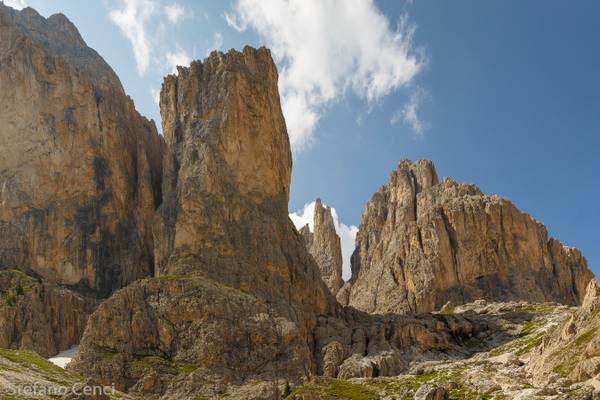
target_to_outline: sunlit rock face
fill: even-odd
[[[313,223],[313,231],[311,231],[308,224],[303,227],[299,231],[304,239],[307,248],[319,267],[322,278],[333,295],[336,295],[343,283],[342,276],[342,255],[340,238],[336,232],[334,221],[331,208],[323,205],[320,199],[315,200]]]
[[[316,372],[313,332],[320,314],[332,314],[339,307],[320,277],[318,268],[288,216],[287,208],[291,170],[291,152],[277,92],[277,72],[268,50],[246,47],[242,52],[212,53],[204,62],[196,61],[165,79],[161,95],[161,109],[166,145],[163,192],[164,200],[155,218],[156,277],[135,283],[118,292],[100,306],[90,319],[78,354],[70,367],[104,382],[115,382],[124,389],[181,398],[182,394],[216,391],[230,384],[241,385],[252,379],[272,380],[275,375],[296,381]],[[146,370],[132,368],[145,357],[170,361]],[[192,372],[166,366],[193,365]],[[104,357],[109,352],[117,357]]]
[[[478,299],[503,301],[510,300],[522,300],[534,302],[554,301],[577,306],[582,301],[586,286],[593,276],[580,252],[548,237],[546,227],[528,215],[519,211],[510,201],[500,197],[484,195],[476,186],[457,182],[447,178],[440,182],[432,162],[423,160],[418,162],[402,161],[391,175],[390,182],[375,193],[363,212],[352,260],[352,279],[337,297],[344,303],[371,313],[393,313],[424,312],[438,309],[446,303],[462,304]]]
[[[84,293],[105,297],[114,290],[153,272],[151,220],[160,201],[162,141],[153,124],[138,114],[113,71],[95,51],[87,47],[77,30],[63,14],[57,14],[45,19],[30,7],[18,12],[0,3],[0,180],[0,268],[17,268],[40,277],[46,282],[65,285]]]
[[[421,357],[434,358],[456,353],[457,340],[474,331],[470,321],[449,316],[397,317],[382,318],[340,306],[323,281],[318,266],[287,214],[291,161],[290,150],[277,92],[277,72],[268,50],[247,48],[241,52],[215,53],[166,78],[160,98],[167,149],[165,158],[163,200],[155,221],[156,277],[136,282],[107,299],[90,318],[78,353],[68,368],[105,383],[115,382],[120,389],[175,399],[201,395],[209,398],[224,394],[240,398],[280,398],[286,383],[297,384],[315,375],[342,377],[374,376],[398,373],[407,368],[411,360]]]

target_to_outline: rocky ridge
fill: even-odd
[[[391,174],[390,182],[374,194],[364,210],[356,240],[356,249],[352,259],[352,278],[337,296],[341,302],[371,313],[406,313],[435,311],[448,302],[457,305],[480,299],[495,301],[523,300],[533,302],[555,301],[563,304],[578,305],[583,299],[586,286],[593,276],[580,252],[548,237],[546,228],[527,214],[521,212],[507,199],[483,194],[476,186],[457,182],[447,178],[440,183],[432,161],[405,161],[399,163],[398,168]]]
[[[313,231],[310,230],[309,224],[307,224],[299,230],[303,238],[309,252],[312,255],[320,269],[321,277],[333,295],[336,295],[343,283],[342,276],[342,257],[340,237],[337,235],[333,218],[331,208],[324,206],[319,198],[316,198],[315,205],[313,223]]]
[[[78,353],[69,368],[103,383],[115,382],[118,388],[150,398],[172,399],[196,396],[246,398],[282,397],[286,386],[299,384],[312,376],[367,377],[401,373],[413,359],[439,359],[448,354],[459,354],[460,342],[476,329],[472,322],[452,316],[378,317],[340,307],[324,284],[317,265],[287,214],[291,166],[291,152],[277,92],[277,72],[268,50],[245,48],[242,52],[212,53],[204,62],[196,61],[165,79],[160,97],[167,148],[165,159],[164,200],[155,219],[156,277],[135,282],[107,299],[90,318]]]

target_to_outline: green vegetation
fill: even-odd
[[[520,342],[521,347],[516,351],[516,355],[523,355],[542,344],[544,333],[542,332],[536,334],[527,336],[525,339]]]
[[[380,398],[374,391],[362,385],[352,383],[348,381],[340,380],[329,380],[319,384],[309,384],[298,387],[292,390],[288,398],[293,398],[300,395],[318,395],[325,400],[335,400],[339,399],[352,400],[376,400]]]
[[[11,350],[9,349],[0,348],[0,356],[8,360],[27,368],[31,368],[38,369],[44,372],[55,373],[64,373],[64,370],[48,361],[40,357],[37,353],[30,351]]]
[[[167,358],[156,356],[145,356],[129,362],[128,366],[134,374],[142,373],[146,370],[152,369],[161,372],[175,375],[179,373],[183,373],[188,374],[198,369],[198,365],[190,363],[184,364],[179,364]]]
[[[4,304],[10,307],[14,307],[17,303],[19,298],[25,294],[39,283],[33,278],[18,270],[12,269],[8,270],[0,270],[0,300],[4,299]]]
[[[585,345],[591,341],[595,335],[597,331],[597,327],[594,327],[587,330],[576,338],[574,342],[574,345],[578,347]]]
[[[454,315],[455,313],[455,307],[449,306],[451,307],[447,307],[441,311],[441,314],[446,315]]]
[[[38,376],[47,381],[62,385],[69,385],[74,382],[83,379],[78,375],[67,371],[53,364],[32,351],[15,350],[0,348],[0,371],[10,371],[17,374],[22,373],[24,374]]]
[[[325,392],[326,398],[337,399],[360,400],[377,400],[378,396],[372,391],[364,387],[365,386],[355,384],[345,381],[338,380],[333,383]]]
[[[449,400],[491,400],[492,398],[491,396],[477,393],[473,391],[468,390],[464,388],[451,389],[449,395]]]
[[[552,359],[559,359],[562,361],[552,370],[555,372],[563,376],[567,376],[575,367],[582,357],[583,349],[593,338],[597,331],[598,327],[593,327],[588,329],[579,335],[571,342],[563,348],[554,352],[550,357]]]

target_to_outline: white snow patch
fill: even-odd
[[[52,363],[64,369],[70,362],[77,352],[79,347],[80,346],[76,345],[67,350],[59,353],[55,356],[47,359]]]

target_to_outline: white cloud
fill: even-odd
[[[335,208],[331,208],[337,234],[340,236],[342,251],[343,266],[342,269],[342,276],[345,281],[349,280],[351,276],[351,271],[350,260],[355,247],[355,238],[358,231],[357,227],[352,225],[348,226],[340,221]],[[314,213],[315,203],[314,201],[305,205],[302,209],[288,215],[298,230],[307,224],[309,224],[309,228],[312,232],[314,228]]]
[[[152,88],[151,90],[150,88],[150,93],[155,104],[158,105],[160,104],[160,89],[156,89]]]
[[[183,49],[179,45],[175,45],[175,52],[167,52],[165,56],[169,67],[174,74],[177,70],[177,66],[185,66],[185,67],[189,66],[192,60],[191,56]]]
[[[407,125],[419,136],[423,136],[424,124],[418,114],[418,110],[425,96],[425,90],[418,88],[412,92],[408,101],[404,106],[393,115],[390,122],[393,126],[401,122]]]
[[[224,17],[230,26],[240,32],[250,28],[258,33],[267,46],[271,48],[280,68],[279,88],[291,142],[295,152],[312,142],[314,129],[328,104],[340,98],[348,90],[372,104],[398,89],[410,83],[423,68],[424,60],[412,47],[413,29],[404,17],[400,19],[396,28],[392,28],[389,21],[377,8],[373,0],[355,1],[342,0],[320,1],[290,0],[237,0],[232,13],[226,13]]]
[[[220,50],[223,45],[223,37],[221,32],[216,32],[213,37],[213,42],[211,46],[207,49],[206,53],[207,57],[212,51],[216,50]]]
[[[143,75],[146,71],[150,63],[152,47],[147,35],[146,28],[146,24],[149,20],[156,10],[155,2],[151,0],[120,0],[121,8],[110,11],[109,16],[112,21],[119,27],[125,37],[129,40],[132,45],[139,75]]]
[[[167,18],[171,23],[175,24],[183,17],[184,17],[186,11],[184,7],[177,3],[171,3],[173,4],[166,5],[164,8]]]
[[[5,5],[17,10],[20,10],[28,6],[24,0],[4,0],[2,1]]]

